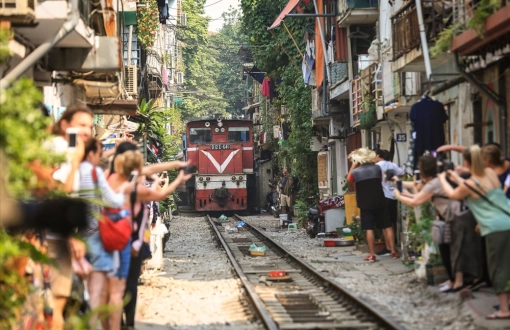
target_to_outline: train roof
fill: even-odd
[[[210,119],[202,119],[192,120],[187,122],[186,125],[193,123],[198,123],[213,122],[217,122],[217,119],[212,118]],[[250,119],[223,119],[220,121],[224,123],[227,122],[235,122],[252,123],[252,120]]]

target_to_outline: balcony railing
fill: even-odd
[[[395,15],[392,16],[392,36],[393,60],[394,60],[404,55],[420,45],[420,34],[415,0],[405,2]],[[426,37],[428,42],[433,41],[442,30],[451,24],[452,20],[452,6],[447,6],[445,2],[425,0],[422,3]]]
[[[345,12],[349,9],[358,9],[373,8],[377,8],[379,4],[379,0],[340,0],[338,4],[338,8],[340,13],[344,13]]]
[[[330,78],[331,80],[330,85],[333,86],[337,83],[344,80],[349,77],[348,76],[348,63],[344,62],[336,62],[329,64],[330,72]]]

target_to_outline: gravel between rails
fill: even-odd
[[[245,313],[245,307],[246,303],[243,299],[243,292],[239,282],[233,274],[224,250],[217,248],[210,229],[203,216],[199,217],[184,216],[174,216],[170,226],[171,237],[167,244],[164,255],[164,265],[161,271],[146,271],[141,275],[145,285],[138,286],[137,329],[153,329],[152,325],[161,325],[168,329],[240,329],[260,329],[260,325],[249,320],[253,317]]]
[[[321,239],[309,239],[304,229],[295,231],[267,231],[266,234],[297,256],[301,258],[318,270],[346,287],[385,312],[408,329],[441,329],[454,330],[459,329],[466,330],[477,329],[470,315],[463,310],[460,298],[456,295],[450,295],[440,294],[428,289],[426,283],[416,279],[414,272],[397,275],[375,275],[363,274],[363,271],[371,266],[363,262],[360,253],[360,263],[321,263],[312,261],[326,257],[331,253],[331,249],[324,247]],[[242,216],[242,219],[252,225],[267,228],[278,228],[279,220],[267,215]],[[349,272],[353,272],[354,276],[345,276]]]

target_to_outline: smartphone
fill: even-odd
[[[193,165],[189,165],[184,168],[184,173],[187,174],[192,174],[196,173],[197,169],[197,167]]]
[[[403,189],[403,185],[402,180],[401,182],[400,180],[396,182],[396,187],[399,192],[402,193]]]
[[[167,179],[166,178],[168,177],[167,172],[163,172],[163,178]]]
[[[392,170],[387,170],[386,173],[386,181],[392,181],[392,180],[394,176],[394,171]]]
[[[137,172],[139,171],[132,171],[129,178],[129,182],[135,182],[137,178],[139,173]]]
[[[419,170],[415,170],[414,172],[415,180],[418,184],[421,181],[420,172]]]
[[[78,132],[79,132],[77,128],[68,128],[66,131],[67,138],[68,142],[68,148],[71,149],[75,149],[77,145],[77,138]]]

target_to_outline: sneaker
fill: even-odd
[[[365,257],[364,260],[365,261],[374,262],[376,261],[376,257],[377,256],[369,255]]]
[[[384,248],[384,249],[377,253],[375,254],[378,256],[386,256],[390,255],[391,251],[390,251],[386,248]]]
[[[391,253],[392,260],[393,259],[398,259],[399,257],[398,253],[394,252],[395,253]]]

